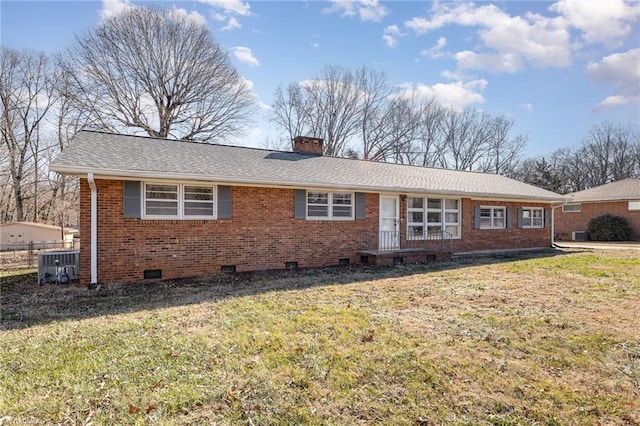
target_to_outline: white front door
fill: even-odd
[[[391,250],[399,248],[399,215],[398,196],[384,196],[380,195],[380,202],[379,241],[378,250]]]

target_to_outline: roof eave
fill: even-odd
[[[320,182],[294,182],[283,180],[257,180],[253,178],[230,178],[222,176],[181,173],[163,173],[151,171],[139,171],[112,169],[99,169],[87,167],[71,166],[65,166],[52,164],[50,170],[62,174],[83,176],[92,171],[97,179],[112,179],[117,178],[126,180],[137,179],[187,180],[202,181],[212,181],[221,183],[248,186],[264,186],[294,188],[304,187],[309,188],[324,188],[328,187],[347,190],[369,192],[389,192],[411,194],[423,194],[427,192],[431,194],[486,199],[506,199],[514,201],[536,201],[549,203],[566,202],[571,198],[561,196],[555,197],[514,195],[486,192],[447,191],[432,189],[415,189],[403,187],[358,185],[327,184]]]

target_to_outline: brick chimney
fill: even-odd
[[[323,139],[319,138],[310,137],[304,136],[298,136],[293,139],[294,144],[293,151],[297,153],[305,154],[318,155],[323,155]]]

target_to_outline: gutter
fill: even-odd
[[[91,191],[91,229],[90,236],[91,240],[90,247],[90,262],[91,274],[90,289],[97,285],[97,225],[97,188],[95,184],[93,172],[87,173],[87,178]]]
[[[511,196],[504,194],[485,192],[469,192],[457,190],[450,190],[398,187],[394,187],[374,185],[347,185],[323,182],[303,181],[294,182],[283,179],[274,179],[262,180],[254,178],[229,178],[221,176],[192,174],[186,173],[164,173],[148,171],[131,171],[107,169],[100,170],[99,178],[104,179],[135,180],[155,179],[162,180],[185,180],[213,182],[230,185],[289,188],[299,188],[338,189],[367,192],[386,192],[393,193],[445,195],[478,199],[498,199],[512,201],[536,201],[545,203],[566,202],[566,197],[559,196],[555,197],[532,196],[526,195]],[[61,174],[76,175],[81,176],[90,173],[89,168],[75,166],[67,167],[53,165],[50,169]]]
[[[555,209],[562,207],[568,203],[567,199],[565,201],[558,205],[554,206],[552,206],[551,213],[551,244],[553,248],[555,245]]]

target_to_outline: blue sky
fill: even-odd
[[[327,65],[340,65],[354,70],[363,66],[384,72],[399,91],[412,90],[455,108],[475,108],[492,114],[513,116],[516,124],[512,134],[528,134],[527,156],[546,155],[561,147],[576,146],[587,136],[591,127],[606,120],[640,129],[640,2],[619,0],[500,1],[496,2],[348,1],[285,1],[194,0],[154,2],[164,7],[175,8],[208,25],[217,41],[228,51],[236,68],[250,83],[261,106],[261,115],[241,143],[261,147],[267,138],[275,141],[279,135],[266,118],[277,85],[313,78]],[[126,0],[84,1],[0,1],[1,45],[13,48],[41,50],[53,53],[64,49],[81,33],[126,8],[151,4]]]

